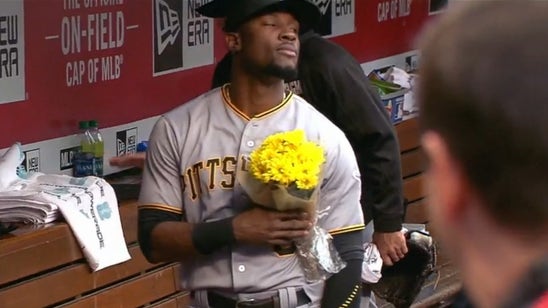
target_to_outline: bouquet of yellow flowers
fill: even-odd
[[[324,151],[322,147],[315,143],[307,140],[304,130],[298,129],[292,131],[276,133],[267,137],[260,146],[251,153],[249,173],[244,178],[240,180],[244,189],[253,201],[257,204],[280,211],[293,210],[305,210],[316,220],[316,207],[321,178],[322,166],[325,161]],[[340,271],[345,265],[332,245],[329,233],[319,227],[315,223],[308,237],[297,242],[295,247],[308,282],[326,278],[328,274]]]
[[[317,189],[321,171],[321,167],[325,160],[323,149],[315,143],[307,141],[303,129],[274,134],[266,138],[260,147],[250,154],[250,171],[252,175],[258,182],[255,186],[255,191],[263,192],[259,204],[280,210],[305,209],[314,215],[313,208],[318,189]],[[265,189],[265,185],[269,187],[269,190]]]

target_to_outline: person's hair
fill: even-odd
[[[419,68],[420,123],[423,131],[436,131],[444,139],[453,158],[457,160],[465,175],[479,195],[485,208],[499,224],[530,234],[546,228],[548,219],[548,1],[470,1],[448,9],[440,21],[432,24],[419,41],[421,52],[421,62]]]

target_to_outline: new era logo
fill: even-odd
[[[179,0],[153,0],[154,19],[153,24],[153,49],[154,76],[183,68],[183,29],[182,24],[183,10],[183,1]]]
[[[41,171],[40,170],[40,151],[39,149],[35,149],[33,150],[29,150],[24,152],[24,159],[22,163],[23,168],[25,169],[26,173],[37,172]]]
[[[313,1],[320,10],[322,15],[325,15],[330,5],[331,1],[332,0],[313,0]]]
[[[117,156],[121,156],[125,154],[136,153],[137,137],[137,128],[133,128],[126,130],[116,132],[116,150]]]
[[[155,18],[156,22],[156,29],[157,51],[156,51],[158,55],[162,54],[166,47],[175,43],[181,30],[180,19],[178,12],[170,8],[169,4],[163,0],[156,0]]]

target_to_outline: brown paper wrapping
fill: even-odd
[[[305,210],[313,217],[315,217],[316,211],[316,205],[319,193],[319,189],[317,186],[314,190],[304,191],[300,191],[295,187],[287,187],[277,184],[268,184],[262,183],[256,179],[249,173],[244,172],[239,177],[240,183],[250,198],[253,202],[264,207],[280,211],[301,210]]]

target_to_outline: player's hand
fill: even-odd
[[[109,164],[112,166],[125,167],[132,167],[143,168],[145,163],[146,156],[146,152],[139,152],[137,153],[128,154],[120,156],[114,157],[113,157],[109,160]]]
[[[307,235],[312,226],[312,222],[308,213],[300,211],[282,212],[264,209],[259,207],[253,207],[253,208],[238,215],[234,218],[233,223],[234,233],[236,241],[257,244],[266,244],[284,246],[291,245],[295,239],[301,238]]]
[[[399,231],[395,232],[384,233],[380,232],[373,232],[373,242],[377,247],[383,261],[383,265],[391,266],[395,263],[402,259],[408,251],[404,234]]]

